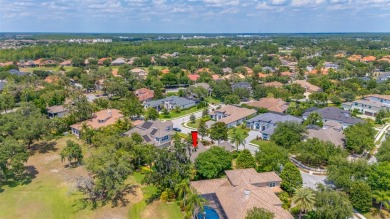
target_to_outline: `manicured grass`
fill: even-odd
[[[191,128],[197,129],[200,123],[201,119],[205,119],[203,118],[198,118],[200,119],[196,119],[195,123],[192,123],[189,121],[185,123],[186,125],[187,126]],[[209,117],[207,121],[211,120]]]
[[[260,148],[264,145],[268,145],[272,143],[270,141],[256,140],[252,140],[250,143],[258,145]]]
[[[215,104],[220,104],[221,102],[221,101],[210,96],[205,99],[208,103]]]
[[[202,108],[198,109],[196,106],[189,109],[182,110],[179,112],[178,113],[173,110],[169,112],[169,115],[165,115],[161,114],[159,115],[159,119],[167,120],[171,120],[176,118],[190,114],[191,114],[202,111],[204,109]]]

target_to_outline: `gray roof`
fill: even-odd
[[[382,73],[378,76],[379,81],[380,80],[386,80],[390,78],[390,72],[384,72]]]
[[[264,113],[248,120],[247,119],[247,123],[250,122],[263,122],[272,124],[276,124],[278,122],[282,122],[291,121],[299,123],[302,123],[303,119],[296,117],[288,115],[284,115],[273,113]]]
[[[196,87],[202,87],[207,90],[210,88],[210,85],[206,83],[197,83],[191,86]]]
[[[68,109],[61,105],[54,105],[56,106],[47,107],[47,112],[50,113],[57,113],[64,112],[68,111]]]
[[[4,88],[7,83],[6,81],[0,80],[0,91],[4,90]]]
[[[11,69],[10,71],[9,69],[9,73],[13,75],[22,76],[24,76],[30,74],[26,72],[22,72],[15,69]]]
[[[238,83],[237,83],[233,85],[232,84],[232,88],[233,90],[237,88],[244,88],[251,89],[251,84],[248,82],[240,82]]]
[[[143,138],[146,143],[154,144],[154,145],[158,146],[158,141],[157,143],[154,139],[157,137],[163,137],[167,135],[173,135],[173,130],[167,130],[167,127],[172,127],[173,125],[172,121],[167,121],[163,122],[158,120],[154,121],[146,121],[139,125],[124,133],[122,134],[124,135],[131,136],[132,133],[139,133]]]
[[[164,104],[164,102],[169,102],[173,105],[181,107],[184,106],[191,104],[195,104],[196,102],[193,100],[188,99],[186,98],[175,96],[171,96],[165,98],[153,101],[152,101],[145,103],[146,106],[151,107],[157,107]]]
[[[307,110],[303,115],[303,117],[306,117],[310,115],[310,113],[314,112],[314,111],[319,113],[322,117],[323,119],[328,120],[332,120],[339,121],[343,123],[350,124],[352,125],[361,122],[363,122],[363,120],[356,118],[351,117],[350,112],[345,110],[340,109],[335,107],[325,107],[325,108],[314,110]]]

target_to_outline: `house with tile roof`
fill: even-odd
[[[190,74],[186,76],[190,79],[189,80],[196,82],[200,77],[200,75],[198,74]]]
[[[350,112],[345,110],[340,109],[335,107],[327,107],[319,109],[320,108],[313,107],[308,109],[304,112],[302,116],[305,121],[309,115],[313,112],[316,112],[320,114],[324,123],[328,121],[332,121],[340,123],[344,129],[349,126],[356,124],[360,122],[364,122],[364,120],[357,118],[352,117]]]
[[[283,87],[283,84],[277,81],[272,81],[274,82],[268,82],[263,84],[264,86],[269,87],[274,87],[279,88]]]
[[[289,115],[285,115],[269,112],[271,113],[266,113],[262,114],[250,119],[246,121],[247,128],[251,128],[250,129],[259,131],[262,139],[265,140],[270,140],[271,137],[279,122],[288,122],[286,121],[292,122],[301,123],[304,121],[300,118]]]
[[[90,119],[70,126],[73,134],[79,137],[81,133],[83,125],[85,124],[93,129],[97,129],[111,125],[115,124],[118,120],[124,117],[122,113],[118,110],[116,109],[105,109],[107,110],[102,110],[95,113],[94,113],[92,118]]]
[[[197,102],[193,100],[181,97],[175,96],[170,96],[162,99],[150,101],[144,104],[145,109],[150,108],[150,107],[154,108],[158,111],[160,111],[164,108],[168,110],[171,110],[176,108],[177,107],[181,109],[186,109],[196,106]]]
[[[142,79],[146,79],[146,78],[148,74],[149,73],[145,70],[140,68],[133,68],[135,69],[131,69],[130,72],[138,77]]]
[[[305,89],[307,93],[319,92],[323,90],[319,87],[311,84],[305,80],[297,80],[292,83],[296,83],[298,84]]]
[[[126,64],[126,62],[124,58],[122,57],[118,57],[120,58],[116,58],[113,62],[112,60],[111,65],[116,66],[122,65]]]
[[[61,61],[60,66],[71,66],[72,65],[72,61],[70,60],[66,60],[62,62]]]
[[[138,99],[141,103],[147,102],[153,100],[154,96],[154,91],[146,88],[142,88],[138,89],[134,92]]]
[[[315,126],[308,126],[307,129],[307,134],[305,134],[305,138],[316,138],[322,141],[329,142],[330,142],[337,146],[342,147],[344,146],[345,142],[345,135],[344,135],[342,130],[342,126],[338,123],[337,122],[335,126],[328,125],[333,121],[327,121],[322,128],[314,125]]]
[[[132,133],[137,133],[141,135],[143,139],[144,142],[148,144],[152,144],[160,148],[166,147],[171,145],[172,135],[174,134],[173,127],[173,123],[170,121],[166,121],[162,122],[162,121],[157,120],[155,121],[146,121],[136,126],[130,130],[124,133],[123,135],[131,137]]]
[[[217,122],[221,122],[225,123],[228,128],[230,128],[241,124],[248,119],[248,117],[256,115],[256,111],[257,110],[238,107],[231,105],[226,105],[226,106],[220,109],[214,110],[216,111],[211,111],[209,114],[213,120],[216,120]]]
[[[258,101],[256,101],[248,103],[247,105],[258,109],[263,108],[267,109],[269,111],[279,113],[284,113],[287,111],[289,104],[281,99],[279,98],[262,98]]]
[[[213,208],[218,214],[219,218],[240,219],[244,219],[246,216],[248,211],[255,207],[262,208],[273,213],[275,219],[293,219],[294,217],[286,210],[282,208],[282,203],[276,194],[281,191],[280,187],[281,179],[275,172],[271,172],[257,173],[254,168],[247,169],[229,170],[225,171],[227,178],[195,181],[190,182],[191,187],[195,189],[201,196],[208,200],[208,207]]]

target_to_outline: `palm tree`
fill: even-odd
[[[296,190],[292,200],[296,207],[300,208],[299,219],[301,219],[302,215],[303,212],[310,211],[314,209],[315,199],[315,195],[313,191],[309,188],[301,188],[297,190]]]
[[[186,197],[187,193],[190,193],[189,180],[190,179],[184,179],[184,180],[180,182],[180,183],[176,185],[175,190],[178,199],[184,199]],[[185,206],[185,201],[184,204]]]
[[[246,137],[244,131],[240,129],[234,128],[233,130],[233,134],[231,138],[230,142],[236,145],[236,146],[238,152],[238,146],[242,144],[244,147],[245,150],[245,146],[246,142],[245,139]]]
[[[387,208],[389,208],[390,194],[390,192],[386,191],[374,191],[372,197],[373,195],[373,197],[376,201],[380,203],[380,212],[382,209],[383,205]]]
[[[204,211],[203,205],[204,205],[206,201],[207,200],[202,197],[195,191],[192,189],[188,190],[190,191],[185,197],[183,200],[187,203],[186,212],[186,217],[188,218],[192,218],[194,211],[198,208],[200,213]]]

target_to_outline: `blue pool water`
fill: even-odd
[[[215,209],[212,208],[208,206],[204,206],[204,212],[199,212],[197,216],[198,219],[219,219],[219,216]]]

